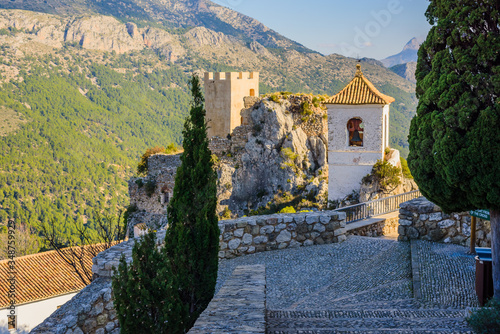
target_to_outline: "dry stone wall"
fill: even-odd
[[[62,306],[43,322],[30,332],[32,334],[120,334],[119,324],[112,297],[111,278],[97,278],[89,285],[82,290],[74,297]]]
[[[287,248],[339,242],[345,241],[345,213],[332,211],[290,214],[280,214],[264,216],[244,217],[239,219],[219,221],[220,237],[220,246],[219,259],[227,259],[253,253]],[[94,281],[32,331],[31,334],[119,334],[119,326],[114,308],[111,291],[111,278],[119,264],[120,259],[123,254],[127,262],[132,262],[132,247],[138,239],[131,239],[112,247],[99,254],[93,260],[92,270],[94,277]],[[260,294],[257,299],[248,297],[255,305],[250,308],[257,314],[263,310],[260,306],[263,302]],[[264,269],[259,267],[251,276],[255,278],[259,289],[263,289],[260,278]],[[157,231],[157,245],[163,245],[165,237],[166,230]],[[233,291],[237,284],[233,282],[227,290],[222,289],[217,298],[227,301],[231,299],[221,295],[222,291]],[[220,310],[225,307],[223,302],[215,300],[212,304],[215,310]],[[257,320],[255,324],[256,332],[261,331],[261,321]],[[211,322],[206,316],[200,326],[208,326]]]
[[[441,208],[423,197],[420,197],[413,200],[400,204],[399,226],[398,231],[399,235],[398,240],[405,241],[412,239],[420,239],[432,241],[458,244],[466,246],[470,245],[471,227],[471,218],[468,212],[464,212],[447,214],[442,212]],[[485,247],[491,247],[491,233],[490,222],[478,219],[476,230],[476,246]]]
[[[343,242],[346,238],[342,231],[345,226],[345,213],[330,211],[290,214],[280,214],[236,219],[223,221],[219,226],[221,230],[219,258],[231,258],[252,253],[294,247],[307,246],[339,242]]]

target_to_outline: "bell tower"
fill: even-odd
[[[389,106],[395,99],[379,92],[369,80],[363,75],[360,64],[358,62],[354,78],[348,85],[325,103],[328,111],[328,146],[329,184],[328,188],[329,200],[337,200],[345,198],[355,190],[359,190],[361,181],[364,176],[370,173],[373,166],[379,159],[383,159],[385,148],[389,146]]]

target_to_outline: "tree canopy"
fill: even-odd
[[[495,0],[480,1],[468,0],[453,1],[447,0],[432,0],[426,13],[427,18],[432,27],[425,42],[420,47],[416,74],[417,80],[416,94],[419,99],[416,117],[412,120],[409,137],[410,151],[408,161],[413,175],[423,194],[447,212],[480,208],[491,209],[500,209],[500,136],[498,129],[500,125],[500,20],[500,3]]]

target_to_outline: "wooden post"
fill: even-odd
[[[471,227],[470,246],[470,254],[475,254],[476,234],[476,224],[477,218],[473,216],[471,218]]]

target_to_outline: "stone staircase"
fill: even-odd
[[[381,309],[377,308],[371,309],[365,304],[363,308],[335,310],[268,310],[267,315],[267,334],[315,334],[338,333],[456,333],[472,333],[464,319],[467,311],[461,310],[423,309]]]

